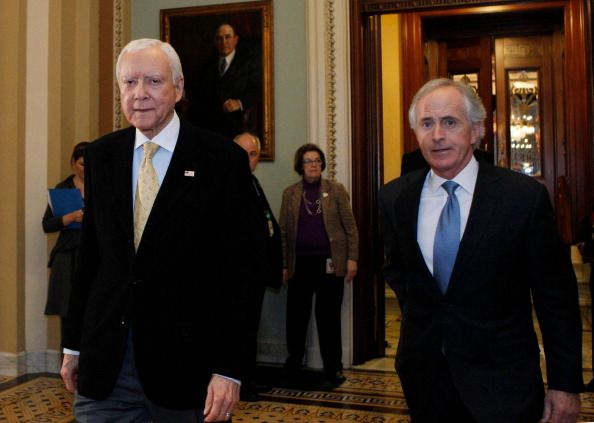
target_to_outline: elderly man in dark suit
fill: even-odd
[[[257,136],[248,132],[244,132],[235,137],[234,141],[246,151],[252,173],[252,185],[255,215],[253,219],[253,225],[257,232],[257,242],[254,246],[257,253],[257,259],[255,268],[260,270],[255,273],[253,282],[249,288],[251,303],[249,317],[250,344],[249,354],[245,356],[246,362],[246,372],[242,382],[240,398],[245,401],[256,401],[260,399],[259,392],[270,390],[270,386],[256,384],[257,337],[259,326],[263,301],[266,287],[277,289],[281,287],[282,281],[282,244],[279,224],[274,215],[263,190],[257,178],[253,173],[258,166],[262,144]]]
[[[134,40],[122,50],[116,65],[116,75],[121,94],[122,110],[132,126],[102,137],[87,148],[85,159],[85,218],[83,222],[80,261],[72,292],[64,339],[65,355],[61,373],[68,390],[77,392],[74,407],[78,422],[207,422],[228,420],[239,399],[242,348],[246,344],[244,321],[247,299],[243,280],[250,277],[246,254],[250,240],[249,226],[237,210],[247,210],[250,205],[250,173],[245,153],[234,143],[197,128],[177,117],[173,107],[182,96],[184,79],[179,58],[171,46],[158,40]]]
[[[193,102],[190,106],[189,118],[203,127],[232,138],[244,131],[248,131],[257,134],[262,130],[259,126],[262,90],[262,71],[260,51],[248,51],[247,47],[242,44],[242,48],[237,48],[239,37],[231,23],[224,22],[217,27],[215,38],[215,44],[218,54],[216,60],[208,62],[199,76],[200,80],[194,82]]]
[[[576,281],[570,260],[558,237],[549,198],[545,187],[530,177],[475,160],[472,147],[483,136],[485,112],[480,99],[467,85],[447,79],[429,81],[416,95],[409,110],[409,119],[429,168],[409,173],[383,187],[380,197],[385,245],[385,278],[397,290],[403,314],[396,364],[413,422],[499,423],[576,422],[580,407],[579,393],[583,388],[581,369],[581,327]],[[540,366],[539,346],[533,326],[531,301],[536,311],[543,337],[546,361],[548,390],[545,396]]]

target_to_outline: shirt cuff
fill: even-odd
[[[233,382],[241,386],[241,381],[236,379],[219,374],[214,373],[213,375],[216,375],[220,377]]]
[[[66,354],[78,356],[80,355],[80,352],[75,350],[71,350],[67,348],[63,348],[63,354]]]

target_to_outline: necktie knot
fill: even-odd
[[[152,159],[156,153],[160,146],[158,144],[148,141],[143,144],[144,153],[145,157],[145,160],[152,160]]]
[[[448,180],[442,184],[442,188],[446,191],[449,197],[450,197],[454,194],[455,190],[459,187],[459,184],[451,180]]]

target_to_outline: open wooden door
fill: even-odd
[[[509,78],[523,78],[520,71],[536,69],[542,98],[540,103],[542,166],[540,177],[552,193],[564,186],[554,202],[559,210],[559,198],[563,196],[564,214],[570,218],[569,226],[575,231],[576,223],[592,210],[592,83],[590,18],[589,1],[577,0],[528,0],[520,2],[509,0],[448,1],[396,2],[389,0],[350,0],[351,62],[353,208],[359,227],[362,245],[359,274],[366,275],[354,296],[353,352],[357,363],[382,355],[382,340],[378,326],[384,320],[382,304],[378,293],[382,245],[377,223],[377,192],[381,185],[383,135],[381,131],[381,73],[377,70],[382,58],[378,53],[378,18],[381,14],[399,13],[402,21],[402,64],[403,72],[402,97],[405,111],[417,90],[430,78],[449,72],[438,62],[445,42],[460,53],[465,49],[463,38],[479,40],[475,45],[482,51],[491,51],[491,57],[480,54],[479,67],[482,73],[490,58],[492,69],[496,70],[496,39],[503,39],[503,73]],[[481,77],[478,86],[484,101],[493,108],[494,121],[492,138],[483,145],[496,154],[497,161],[511,158],[511,135],[500,145],[502,123],[498,119],[520,103],[499,104],[499,99],[489,101],[489,76]],[[532,53],[526,54],[522,62],[505,52],[505,45],[512,45],[527,36],[528,44],[548,44],[538,64]],[[473,57],[450,56],[450,72],[465,75],[464,61]],[[403,142],[406,151],[414,150],[417,144],[413,132],[405,129]],[[462,29],[472,30],[461,38],[453,35]],[[508,81],[495,91],[511,89]],[[553,25],[546,31],[541,30],[545,21]],[[513,159],[500,164],[513,166]],[[507,18],[508,26],[502,25],[502,18]],[[493,31],[485,30],[490,23]]]

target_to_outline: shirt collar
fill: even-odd
[[[231,53],[226,56],[224,56],[225,60],[227,64],[227,66],[230,65],[230,64],[234,58],[235,54],[236,54],[236,50],[233,50]]]
[[[166,127],[162,130],[152,139],[150,139],[143,134],[137,127],[136,132],[134,148],[135,149],[141,146],[145,143],[149,141],[153,142],[170,152],[173,152],[178,138],[180,127],[180,120],[175,111],[173,117]]]
[[[459,184],[461,188],[471,194],[474,192],[479,166],[477,161],[473,155],[471,159],[464,169],[455,176],[452,180]],[[430,191],[434,193],[438,191],[443,183],[447,180],[434,173],[433,169],[431,169],[428,176]]]

